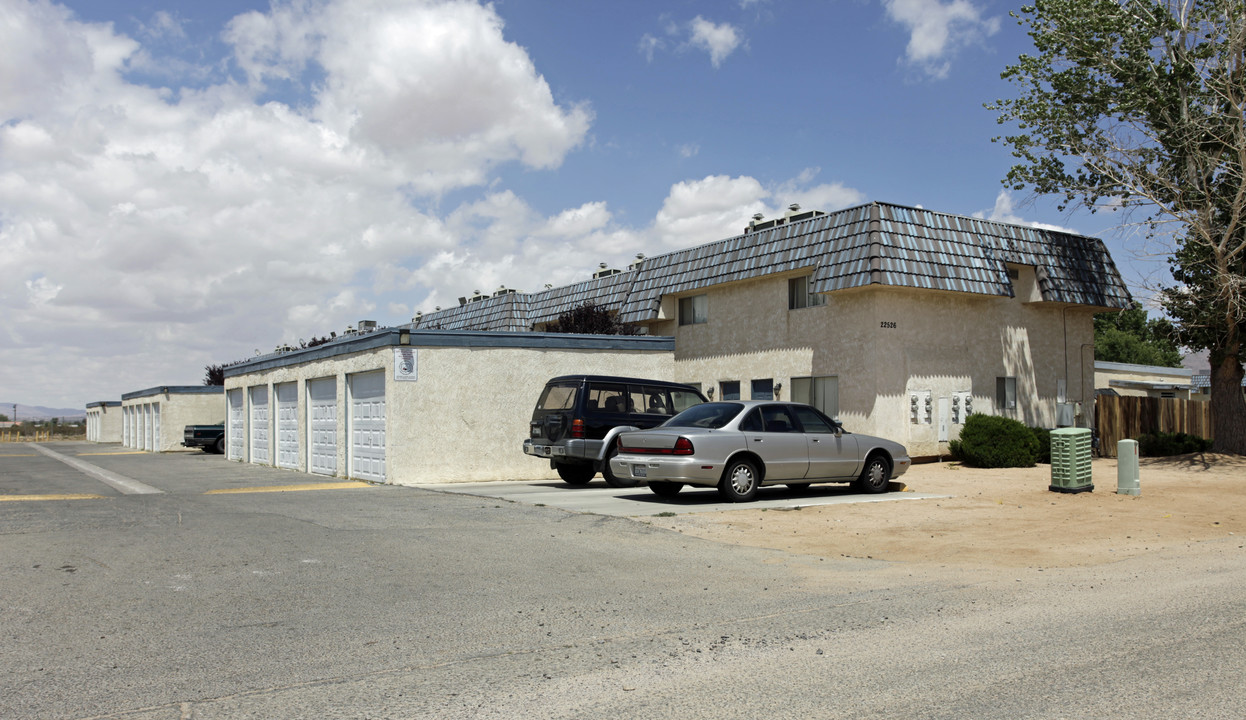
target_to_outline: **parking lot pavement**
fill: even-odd
[[[555,480],[543,481],[520,481],[426,484],[417,485],[420,489],[492,498],[531,505],[554,507],[575,512],[627,517],[648,516],[666,513],[684,514],[746,509],[785,509],[822,505],[871,502],[891,502],[940,498],[948,496],[904,491],[901,483],[892,483],[893,492],[875,495],[862,494],[845,485],[815,485],[800,491],[781,486],[761,488],[755,501],[747,503],[723,503],[716,490],[711,488],[684,488],[675,499],[660,498],[643,486],[619,489],[610,487],[599,481],[583,486],[573,487]]]

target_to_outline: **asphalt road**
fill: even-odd
[[[1240,718],[1246,715],[1246,552],[1238,538],[1091,568],[958,571],[938,566],[799,556],[696,540],[631,519],[464,494],[352,483],[224,461],[220,456],[128,454],[116,447],[52,442],[53,457],[22,445],[0,445],[0,718],[923,718]],[[139,485],[109,485],[108,473]],[[105,471],[100,477],[64,457]]]

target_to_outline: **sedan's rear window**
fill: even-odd
[[[550,411],[559,410],[568,410],[573,408],[575,404],[578,385],[547,385],[537,403],[537,409]]]
[[[742,412],[744,406],[739,403],[719,403],[706,403],[694,406],[680,413],[666,422],[662,427],[694,427],[716,429],[724,426]]]

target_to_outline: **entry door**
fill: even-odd
[[[228,391],[228,460],[245,460],[245,444],[246,433],[244,391],[240,387]]]
[[[297,469],[299,449],[297,403],[297,384],[292,382],[275,386],[277,412],[277,465],[282,468]]]
[[[270,414],[268,386],[255,386],[249,389],[251,410],[250,416],[251,444],[251,462],[267,464],[271,463],[270,446]]]
[[[350,434],[350,477],[381,482],[385,480],[386,459],[385,450],[386,419],[385,414],[385,375],[383,371],[352,375],[349,380],[350,416],[349,420]]]
[[[336,472],[337,406],[336,379],[332,377],[308,381],[307,392],[308,431],[310,436],[309,449],[310,456],[308,466],[311,473],[333,476]]]

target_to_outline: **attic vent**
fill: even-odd
[[[1019,270],[1016,268],[1008,268],[1007,273],[1008,277],[1012,280],[1019,280]]]

